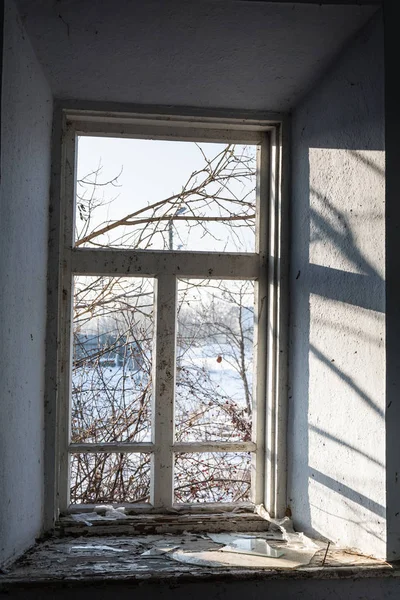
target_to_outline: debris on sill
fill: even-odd
[[[325,543],[312,541],[304,536],[296,540],[287,541],[283,539],[283,532],[269,531],[241,532],[197,534],[187,533],[176,535],[97,536],[54,538],[40,543],[9,567],[4,575],[0,575],[0,587],[23,581],[64,581],[69,580],[130,578],[137,579],[185,577],[200,578],[205,576],[250,577],[265,576],[266,572],[278,577],[286,572],[297,573],[299,577],[316,575],[322,571],[333,577],[338,577],[338,567],[351,567],[368,572],[372,568],[387,572],[392,569],[387,563],[339,549],[331,545],[328,550]],[[262,540],[278,553],[274,556],[260,556],[246,553],[254,540]],[[240,552],[227,551],[227,546],[231,548],[236,547]]]
[[[251,538],[247,537],[245,538],[235,537],[230,544],[221,548],[221,552],[228,552],[251,555],[255,556],[273,558],[279,558],[284,554],[282,550],[274,548],[263,539],[258,537]]]
[[[279,558],[285,553],[280,549],[274,548],[263,539],[258,537],[251,538],[249,537],[243,538],[239,537],[235,537],[231,543],[221,548],[221,552],[229,552],[257,556],[266,558]]]
[[[156,545],[145,551],[140,555],[143,557],[150,557],[154,556],[158,557],[169,552],[173,551],[180,546],[173,542],[165,542],[163,541],[160,545]]]
[[[318,566],[323,568],[332,554],[326,544],[321,542],[316,543],[300,532],[295,532],[292,520],[287,516],[282,519],[272,519],[263,505],[257,505],[253,513],[226,512],[218,514],[154,514],[126,515],[124,507],[102,506],[94,507],[92,512],[75,513],[63,518],[57,532],[63,540],[68,535],[78,536],[90,535],[94,541],[96,536],[103,536],[103,550],[96,544],[90,551],[74,545],[68,552],[76,556],[77,552],[87,557],[93,549],[95,554],[104,556],[104,549],[107,545],[107,535],[116,535],[121,536],[134,535],[134,547],[143,562],[140,569],[148,569],[147,561],[156,570],[169,564],[194,565],[200,569],[208,568],[227,569],[237,568],[252,569],[295,569],[305,567],[313,563],[314,557],[323,554]],[[257,553],[249,552],[249,546],[256,544],[268,544],[262,556]],[[354,557],[348,560],[348,555],[342,555],[343,564],[349,564],[357,561]],[[116,555],[111,550],[107,556]],[[144,538],[146,543],[140,542]]]
[[[346,550],[337,548],[332,544],[312,540],[302,533],[294,530],[292,520],[288,517],[273,520],[263,506],[258,505],[254,514],[234,514],[126,515],[123,508],[108,506],[97,507],[91,512],[70,515],[65,521],[73,534],[53,538],[40,543],[13,564],[0,579],[0,586],[20,581],[60,581],[90,578],[110,579],[125,577],[137,578],[198,577],[221,574],[240,577],[244,574],[252,577],[269,571],[273,574],[297,571],[298,575],[331,570],[332,576],[337,576],[337,567],[352,567],[366,572],[372,568],[388,572],[392,568],[387,563]]]
[[[208,537],[215,543],[224,545],[216,549],[196,550],[179,549],[169,555],[175,560],[188,564],[212,567],[230,567],[268,569],[293,569],[308,565],[320,547],[309,538],[302,533],[295,532],[292,521],[287,517],[280,520],[272,519],[262,505],[255,507],[258,513],[269,524],[266,532],[241,533],[209,533]]]
[[[104,516],[98,512],[78,513],[72,514],[71,517],[74,521],[81,522],[88,526],[92,526],[92,522],[95,521],[123,520],[128,518],[124,511],[125,510],[123,507],[115,508],[111,505],[106,505],[101,507],[103,512],[104,512]]]

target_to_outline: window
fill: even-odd
[[[57,328],[59,341],[57,403],[58,408],[57,511],[65,512],[77,505],[122,504],[133,510],[153,511],[247,507],[266,501],[271,511],[278,493],[278,412],[280,333],[280,124],[232,119],[162,117],[145,115],[107,115],[66,110],[63,114],[63,137],[60,185],[61,208],[60,231],[60,286]]]

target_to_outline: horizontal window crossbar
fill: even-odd
[[[190,453],[213,452],[254,452],[256,449],[256,444],[253,442],[194,442],[192,443],[180,443],[174,444],[173,449],[175,453]]]
[[[147,453],[154,452],[155,446],[151,442],[135,443],[102,443],[98,444],[94,443],[74,443],[69,445],[68,451],[73,454],[82,453],[96,453],[100,452],[125,453]]]
[[[71,265],[73,274],[90,275],[125,275],[148,277],[164,274],[199,279],[217,278],[228,279],[257,279],[260,272],[260,255],[251,253],[225,253],[154,251],[106,250],[76,249],[71,251]]]
[[[155,446],[152,442],[134,443],[111,443],[98,444],[94,443],[74,443],[69,445],[68,451],[73,454],[82,453],[96,453],[100,452],[123,453],[150,453],[155,451]],[[226,452],[255,452],[257,445],[253,442],[222,442],[206,441],[208,442],[177,443],[172,446],[173,452],[178,453]]]

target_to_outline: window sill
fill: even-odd
[[[383,578],[400,577],[400,567],[340,549],[329,549],[327,554],[323,546],[314,556],[309,564],[293,569],[250,568],[201,566],[174,561],[165,554],[143,555],[143,551],[154,546],[155,541],[172,544],[176,541],[166,536],[139,536],[97,537],[87,536],[50,539],[39,543],[11,566],[0,578],[0,594],[16,592],[30,588],[36,592],[38,588],[51,588],[52,594],[58,588],[98,585],[126,585],[132,586],[153,583],[170,585],[177,584],[208,582],[228,583],[244,581],[264,582],[274,580],[350,579]],[[203,549],[211,541],[205,536],[185,534],[178,536],[182,544],[191,544],[193,548]]]
[[[90,526],[77,520],[71,515],[61,517],[56,524],[55,532],[56,536],[80,535],[128,535],[177,534],[189,531],[194,533],[211,532],[225,532],[266,531],[268,523],[255,512],[230,512],[223,511],[212,513],[160,514],[152,514],[129,515],[122,520],[106,519],[99,521],[93,521]]]

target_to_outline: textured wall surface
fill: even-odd
[[[343,45],[377,8],[369,6],[320,6],[250,2],[204,0],[193,2],[149,0],[142,2],[123,0],[116,2],[97,2],[95,10],[93,1],[65,2],[19,0],[20,11],[43,66],[48,73],[54,95],[60,98],[151,104],[287,111]]]
[[[298,528],[379,556],[385,556],[385,351],[384,242],[385,228],[383,64],[382,22],[378,16],[358,37],[353,44],[295,112],[293,120],[293,173],[291,274],[291,356],[289,406],[289,500]]]
[[[21,552],[32,543],[41,530],[43,503],[43,415],[46,291],[47,240],[52,102],[49,88],[11,1],[5,2],[5,28],[3,70],[1,134],[0,271],[1,286],[0,299],[0,372],[1,376],[0,397],[1,412],[0,425],[0,563]]]

